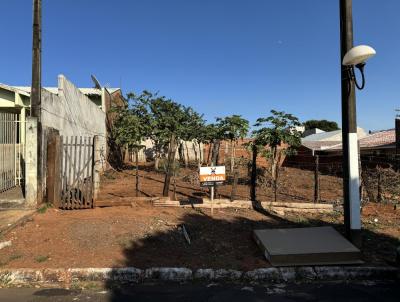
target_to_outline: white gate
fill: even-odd
[[[0,193],[15,187],[18,186],[22,186],[24,182],[24,159],[25,127],[25,123],[19,119],[20,115],[15,113],[0,112]]]

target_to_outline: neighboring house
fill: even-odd
[[[42,195],[46,194],[46,173],[47,140],[50,132],[55,131],[65,139],[69,139],[69,146],[83,146],[78,140],[92,142],[96,136],[96,151],[93,142],[93,152],[101,161],[101,168],[95,171],[100,171],[107,167],[107,161],[109,154],[109,143],[112,132],[112,127],[114,120],[114,115],[110,108],[125,105],[127,101],[123,98],[121,88],[110,88],[100,87],[97,81],[95,88],[77,88],[61,74],[58,78],[58,87],[50,87],[42,88],[42,93],[40,113],[41,138],[36,137],[35,122],[30,117],[30,87],[15,86],[0,84],[0,150],[14,163],[6,166],[0,165],[0,194],[2,191],[2,183],[19,185],[29,188],[36,187],[37,178],[34,169],[37,159],[35,150],[40,150],[39,154],[42,165],[39,169],[40,180]],[[74,163],[76,169],[83,169],[84,162],[75,158]],[[35,202],[36,196],[27,194],[31,205]],[[23,177],[22,181],[17,181],[18,175]],[[33,146],[41,142],[39,149]],[[66,169],[64,161],[60,167]],[[9,190],[11,186],[7,186],[4,190]],[[0,208],[2,199],[0,195]]]
[[[111,88],[101,87],[98,82],[94,82],[95,88],[78,88],[79,92],[85,96],[106,114],[106,120],[105,120],[107,131],[107,136],[110,137],[111,131],[115,116],[110,110],[110,108],[123,106],[127,103],[120,88]],[[15,113],[17,118],[20,123],[24,123],[26,121],[26,117],[30,115],[30,97],[31,87],[25,86],[13,86],[0,83],[0,112],[6,112]],[[47,94],[59,96],[60,90],[62,93],[62,87],[43,87],[42,98],[44,99]],[[21,143],[25,143],[24,138],[26,137],[22,132],[21,137],[23,141]],[[46,102],[42,99],[42,103],[46,106]],[[25,131],[24,127],[22,127],[21,132]],[[90,119],[90,116],[85,116],[85,118]],[[47,111],[44,106],[44,111]],[[76,130],[75,133],[70,134],[76,134]]]
[[[384,155],[396,155],[396,143],[399,139],[396,135],[396,129],[390,129],[390,130],[386,130],[375,132],[360,140],[359,143],[361,154],[366,156],[369,155],[379,156]]]
[[[341,142],[342,140],[342,131],[340,130],[325,132],[319,129],[318,128],[319,131],[316,130],[316,133],[305,137],[302,140],[302,142],[308,141],[329,142],[336,141]],[[367,136],[367,134],[364,129],[363,129],[359,127],[357,129],[358,138],[360,139],[366,136]]]
[[[318,128],[311,128],[313,129],[308,129],[303,131],[302,133],[302,137],[306,137],[311,135],[320,133],[324,133],[325,131]]]
[[[341,163],[341,150],[333,149],[338,146],[341,146],[342,140],[342,130],[337,130],[328,132],[324,132],[321,130],[323,132],[316,133],[302,138],[302,144],[297,151],[297,155],[286,158],[283,165],[309,169],[312,169],[315,161],[314,155],[321,155],[320,160],[321,164],[332,163]],[[358,138],[361,139],[367,136],[367,133],[362,128],[358,127],[357,130]]]
[[[388,130],[384,130],[371,133],[364,137],[359,139],[358,143],[361,156],[375,156],[396,155],[396,129],[390,129]],[[333,146],[324,149],[325,152],[332,153],[337,152],[341,153],[342,148],[342,144],[340,143]]]
[[[310,155],[314,155],[315,152],[319,152],[327,150],[332,148],[335,146],[341,145],[342,139],[342,130],[336,130],[334,131],[326,132],[322,132],[306,136],[306,137],[302,138],[302,145],[300,149],[299,148],[299,153],[309,154]],[[367,136],[367,134],[364,129],[358,127],[357,132],[358,138],[361,139]]]
[[[31,87],[25,86],[13,86],[0,83],[0,112],[5,112],[14,113],[18,115],[20,121],[25,121],[27,116],[30,114],[30,97]],[[96,88],[78,88],[78,90],[97,106],[104,112],[108,113],[110,108],[116,106],[123,106],[127,103],[125,99],[120,88],[94,87]],[[59,95],[60,87],[43,87],[44,93],[48,92],[55,95]]]
[[[312,169],[315,161],[315,155],[320,155],[319,161],[323,164],[330,164],[340,166],[342,162],[342,148],[341,135],[340,131],[336,131],[323,133],[312,135],[302,139],[302,145],[299,149],[297,155],[288,159],[284,165],[308,168]],[[362,161],[371,163],[371,165],[392,163],[400,149],[400,120],[396,118],[396,129],[383,130],[367,134],[360,128],[358,128],[359,146],[359,153]]]

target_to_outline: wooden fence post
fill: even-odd
[[[231,201],[234,201],[236,197],[237,188],[238,182],[239,173],[238,169],[235,168],[233,175],[233,181],[231,195]]]
[[[315,155],[315,163],[314,180],[314,202],[319,202],[320,198],[320,189],[319,172],[319,155]]]
[[[382,170],[383,170],[379,165],[377,168],[378,177],[377,178],[377,200],[378,202],[382,202],[383,200],[382,179]]]
[[[46,180],[47,202],[53,204],[54,208],[59,208],[61,204],[60,201],[61,188],[60,157],[61,150],[60,149],[60,140],[59,131],[55,129],[49,129],[47,141],[47,176]]]

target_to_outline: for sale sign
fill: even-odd
[[[217,184],[222,184],[226,179],[225,166],[213,166],[209,167],[201,167],[200,170],[200,182],[202,186],[211,186]]]

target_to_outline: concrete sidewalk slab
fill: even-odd
[[[36,211],[34,210],[3,210],[5,211],[0,211],[0,234],[2,234],[8,231],[18,224],[18,223],[22,223],[25,220],[30,218]]]
[[[264,253],[269,262],[274,266],[289,266],[312,265],[358,264],[362,262],[360,258],[361,254],[359,249],[357,248],[333,228],[329,227],[294,228],[280,229],[266,229],[254,231],[254,237],[257,243]]]

